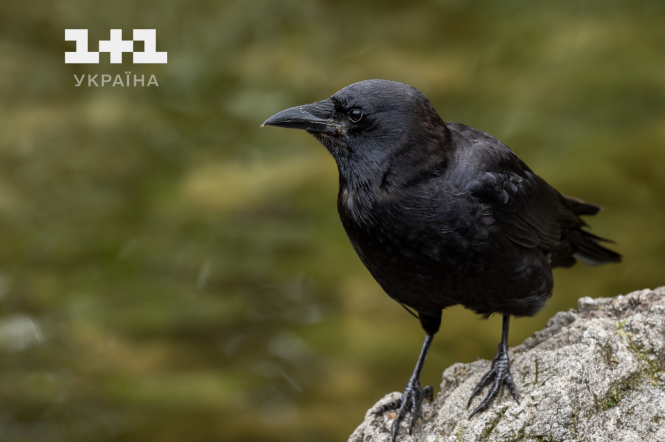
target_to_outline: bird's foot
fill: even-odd
[[[499,352],[492,361],[491,370],[485,374],[474,390],[467,404],[468,409],[474,397],[483,390],[484,387],[491,383],[490,389],[487,395],[477,408],[470,414],[469,419],[479,412],[486,410],[498,394],[503,384],[507,386],[516,402],[519,404],[518,395],[510,372],[509,361],[506,351],[502,351],[500,346]]]
[[[401,397],[398,399],[375,409],[372,413],[379,414],[391,410],[398,410],[395,418],[393,422],[391,431],[392,435],[392,442],[396,442],[396,436],[401,422],[409,411],[411,414],[409,421],[408,433],[411,434],[413,426],[419,415],[423,399],[433,400],[433,389],[430,385],[422,388],[417,380],[408,383],[406,388]]]

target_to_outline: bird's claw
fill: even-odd
[[[485,374],[474,390],[467,404],[468,409],[474,397],[483,390],[484,387],[491,383],[490,389],[487,395],[480,405],[474,409],[469,418],[482,411],[486,410],[499,393],[501,388],[504,384],[508,387],[515,401],[519,404],[519,400],[516,388],[513,381],[509,366],[509,362],[507,354],[500,350],[492,361],[491,370]]]
[[[412,434],[412,429],[420,413],[421,406],[424,399],[431,401],[433,400],[433,389],[430,385],[422,389],[417,381],[415,382],[409,382],[404,392],[400,398],[387,404],[380,406],[372,412],[378,414],[391,410],[398,410],[391,429],[392,438],[392,442],[395,442],[398,430],[401,422],[405,417],[407,412],[412,413],[409,420],[408,433]]]

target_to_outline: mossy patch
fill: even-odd
[[[509,407],[507,406],[501,410],[495,418],[490,421],[483,431],[482,435],[481,436],[482,440],[484,441],[488,439],[491,433],[498,424],[501,419],[502,418]]]
[[[628,345],[631,352],[637,356],[641,363],[641,371],[645,378],[646,378],[650,381],[652,385],[657,386],[662,383],[660,380],[660,375],[665,373],[665,365],[656,357],[644,347],[644,345],[633,340],[633,334],[625,330],[626,319],[617,322],[617,332],[622,338],[624,342]]]
[[[464,442],[464,440],[462,432],[462,428],[461,426],[457,428],[457,432],[456,432],[459,442]]]
[[[625,379],[612,385],[608,394],[603,398],[596,402],[596,406],[597,410],[602,411],[617,406],[627,391],[631,390],[639,383],[642,378],[642,372],[636,372]]]

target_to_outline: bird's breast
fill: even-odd
[[[345,188],[341,189],[338,200],[338,209],[342,223],[351,242],[365,264],[369,267],[384,266],[388,264],[421,269],[423,265],[437,267],[437,273],[448,267],[462,268],[483,265],[482,261],[498,247],[494,237],[493,219],[483,207],[454,189],[449,190],[436,187],[418,193],[375,196],[371,204],[364,203],[370,198],[363,198],[361,191]]]

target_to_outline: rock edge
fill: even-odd
[[[466,364],[456,363],[444,371],[439,395],[432,404],[424,403],[422,415],[409,437],[404,421],[398,436],[398,441],[455,442],[485,441],[489,442],[584,441],[665,441],[665,286],[654,290],[643,290],[612,298],[579,298],[577,309],[558,313],[550,319],[544,329],[509,351],[512,374],[520,395],[520,404],[516,404],[505,389],[488,410],[468,420],[470,410],[481,401],[482,397],[475,398],[470,409],[466,410],[466,402],[474,387],[489,368],[490,361],[480,360]],[[349,442],[389,442],[392,420],[390,414],[374,415],[369,409],[363,422],[349,438]],[[394,392],[381,399],[373,408],[398,398],[400,393]]]

